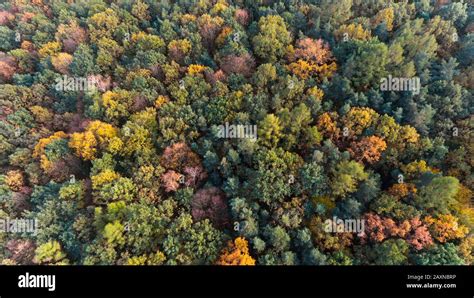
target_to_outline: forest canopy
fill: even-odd
[[[56,0],[10,0],[0,3],[0,225],[0,263],[6,265],[36,264],[49,265],[467,265],[474,263],[473,155],[474,103],[474,9],[470,1],[430,0],[304,0],[188,0],[166,1],[140,0]],[[33,225],[34,231],[19,224]]]

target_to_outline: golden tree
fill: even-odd
[[[387,148],[387,144],[382,138],[375,136],[368,137],[363,137],[360,141],[351,143],[351,147],[349,151],[356,161],[364,161],[370,164],[377,162],[380,158],[383,151]]]

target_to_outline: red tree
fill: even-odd
[[[415,249],[420,250],[424,248],[433,244],[433,240],[427,226],[423,224],[423,222],[417,217],[418,218],[413,218],[410,222],[412,227],[412,231],[408,237],[407,240],[408,243],[414,246]]]

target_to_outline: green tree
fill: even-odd
[[[259,123],[258,128],[258,138],[262,144],[271,148],[276,146],[279,140],[282,135],[282,129],[279,118],[273,114],[269,114]]]

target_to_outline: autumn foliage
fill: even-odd
[[[76,155],[86,160],[91,160],[96,158],[97,152],[100,149],[107,149],[110,144],[114,144],[112,142],[113,138],[117,136],[117,129],[111,125],[100,121],[93,121],[88,124],[85,131],[81,133],[73,133],[70,138],[69,145],[71,148],[75,150]]]

